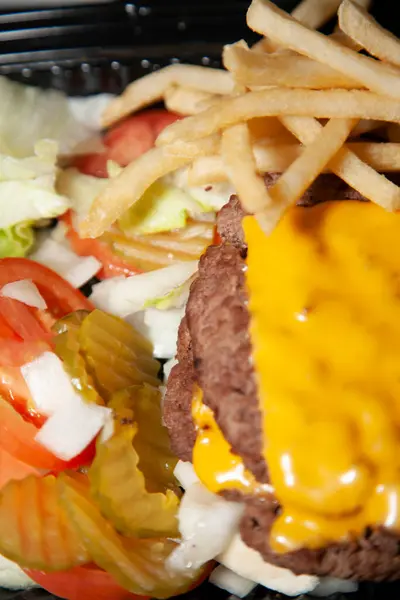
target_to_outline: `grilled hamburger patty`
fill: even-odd
[[[246,249],[241,226],[243,212],[237,199],[233,197],[221,213],[219,221],[219,232],[225,243],[218,247],[210,247],[200,261],[199,275],[192,286],[184,320],[180,329],[178,348],[179,364],[172,370],[165,401],[165,420],[169,429],[174,449],[182,460],[191,460],[195,434],[191,413],[191,400],[195,381],[203,389],[205,403],[212,408],[217,421],[234,452],[242,457],[246,465],[260,481],[268,482],[268,471],[262,453],[261,416],[259,412],[255,377],[251,362],[251,346],[248,332],[249,322],[244,274]],[[247,504],[241,524],[241,534],[245,543],[259,552],[266,561],[289,569],[298,574],[305,573],[343,578],[375,581],[400,579],[400,538],[384,529],[367,529],[362,536],[349,543],[335,544],[316,550],[303,549],[285,554],[274,554],[269,545],[269,531],[279,509],[278,504],[248,496],[240,498]],[[313,195],[306,203],[314,203],[318,199]]]

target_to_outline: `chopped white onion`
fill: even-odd
[[[61,360],[53,352],[45,352],[33,361],[22,366],[21,371],[26,382],[33,401],[38,411],[50,417],[36,435],[37,441],[47,448],[56,456],[64,460],[70,460],[82,452],[106,425],[108,429],[112,413],[110,409],[93,404],[86,403],[75,389],[68,375],[65,371]]]
[[[166,296],[187,281],[196,272],[198,264],[196,260],[172,265],[153,271],[132,276],[127,278],[119,277],[102,282],[94,286],[91,301],[99,308],[117,316],[124,317],[144,309],[151,303]]]
[[[224,566],[220,565],[212,572],[209,579],[211,583],[224,590],[225,590],[239,598],[243,598],[249,594],[256,586],[254,582],[242,577]]]
[[[339,593],[347,594],[348,593],[353,593],[358,591],[358,582],[329,577],[325,577],[320,579],[318,586],[314,590],[310,592],[310,595],[317,597],[325,597],[333,595]]]
[[[109,420],[111,410],[108,408],[84,402],[78,395],[79,401],[55,412],[46,422],[39,431],[35,439],[59,458],[63,460],[68,461],[79,455],[93,440]]]
[[[319,578],[315,576],[305,575],[295,575],[292,571],[266,563],[259,553],[245,545],[241,539],[240,534],[236,534],[228,547],[216,559],[226,567],[243,577],[262,585],[270,589],[284,594],[288,596],[295,596],[307,593],[316,588],[319,582]]]
[[[168,359],[175,356],[177,349],[178,330],[182,319],[184,315],[184,309],[178,309],[160,310],[156,308],[149,308],[143,311],[140,311],[128,316],[126,320],[130,323],[152,343],[154,356],[160,358]]]
[[[183,489],[188,489],[193,485],[200,482],[196,473],[192,464],[192,463],[179,460],[176,465],[174,471],[174,475],[179,482]]]
[[[32,259],[50,268],[56,272],[69,282],[74,287],[79,288],[90,280],[101,268],[101,264],[94,256],[81,257],[71,250],[66,244],[58,242],[48,237],[31,256]]]
[[[7,559],[0,555],[0,588],[3,587],[10,590],[20,590],[38,587],[36,583],[31,580],[22,570],[17,564]]]
[[[21,302],[29,306],[35,307],[42,310],[46,309],[47,305],[44,299],[41,295],[36,285],[31,280],[25,279],[6,284],[1,290],[1,295]]]
[[[237,530],[239,522],[243,512],[243,507],[240,503],[228,502],[222,498],[209,492],[202,484],[196,483],[188,488],[182,499],[178,514],[179,528],[182,538],[182,542],[172,554],[168,560],[170,567],[175,570],[179,571],[198,568],[221,553],[227,546]]]

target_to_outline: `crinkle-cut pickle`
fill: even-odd
[[[79,330],[79,343],[87,365],[95,380],[101,394],[107,398],[110,394],[134,384],[148,383],[155,386],[159,386],[160,382],[157,377],[160,366],[157,360],[152,357],[152,348],[150,343],[129,324],[121,319],[107,314],[99,310],[95,310],[85,318]]]
[[[170,489],[160,492],[151,493],[146,490],[145,478],[138,468],[139,456],[131,443],[137,431],[135,426],[121,428],[112,438],[105,443],[98,443],[95,459],[89,471],[89,478],[91,482],[92,492],[103,514],[114,526],[118,531],[125,535],[150,538],[162,536],[175,537],[179,536],[177,516],[179,497]]]
[[[154,492],[163,492],[168,488],[176,490],[177,482],[173,474],[177,461],[176,456],[172,453],[167,429],[162,424],[162,402],[160,390],[145,384],[141,386],[132,386],[113,395],[108,405],[113,409],[116,417],[116,423],[134,423],[138,426],[136,435],[133,440],[133,445],[139,457],[138,467],[145,477],[147,490]]]
[[[142,595],[150,595],[154,598],[167,598],[185,592],[197,578],[199,574],[176,574],[168,570],[166,561],[177,544],[170,539],[143,539],[125,538],[118,534],[112,526],[101,514],[94,500],[85,492],[84,488],[63,474],[58,479],[64,506],[77,532],[85,541],[86,547],[93,561],[101,568],[109,572],[119,584],[132,593]]]
[[[67,332],[71,330],[79,330],[80,327],[83,321],[90,313],[88,310],[81,309],[73,312],[63,317],[55,322],[51,330],[57,335]]]
[[[51,476],[40,478],[29,476],[21,481],[12,481],[3,488],[0,494],[0,553],[24,567],[48,571],[64,571],[82,564],[87,563],[90,559],[87,551],[60,500],[60,491],[55,477]]]
[[[88,372],[84,357],[81,355],[78,334],[79,336],[79,328],[71,328],[57,335],[55,339],[55,352],[63,362],[64,367],[70,376],[72,383],[76,390],[81,393],[85,400],[89,402],[102,405],[104,402],[94,386],[93,379]]]

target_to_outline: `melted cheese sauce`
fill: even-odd
[[[359,534],[368,526],[384,525],[389,528],[400,529],[400,214],[391,214],[371,203],[345,201],[326,203],[307,209],[297,207],[290,210],[270,236],[264,234],[253,217],[246,217],[244,227],[249,249],[247,275],[252,340],[264,431],[264,451],[275,493],[282,506],[282,512],[275,522],[271,534],[271,545],[276,551],[285,552],[301,547],[315,548]]]
[[[192,417],[197,429],[197,436],[193,452],[193,464],[197,475],[202,483],[213,493],[218,493],[224,490],[234,489],[249,494],[257,494],[271,490],[270,486],[259,484],[255,479],[251,472],[246,469],[241,458],[233,453],[221,430],[215,420],[213,411],[202,402],[202,391],[196,386],[192,402]]]

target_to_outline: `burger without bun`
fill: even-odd
[[[240,523],[240,539],[269,563],[302,574],[359,581],[395,580],[400,577],[399,535],[399,493],[397,455],[399,410],[398,406],[399,318],[399,257],[396,249],[400,226],[400,216],[389,213],[338,184],[337,180],[322,175],[297,206],[290,209],[269,237],[264,234],[253,216],[245,216],[236,196],[219,214],[220,246],[210,247],[202,258],[197,280],[193,283],[179,337],[177,363],[169,377],[163,415],[179,459],[193,463],[195,473],[208,491],[244,505]],[[346,201],[333,201],[337,198],[354,198]]]

